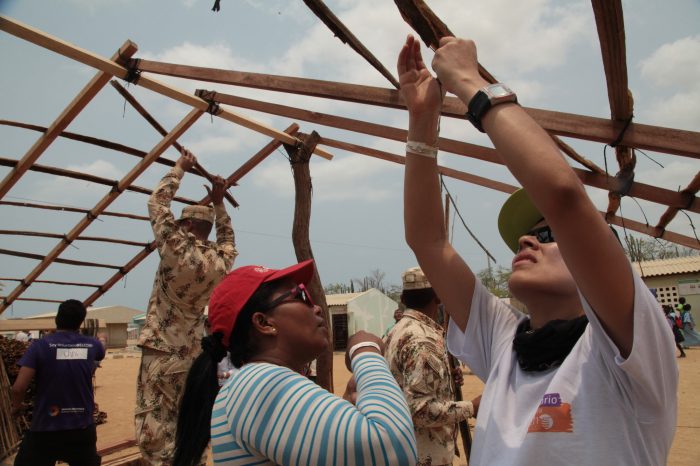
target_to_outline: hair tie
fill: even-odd
[[[222,342],[223,334],[220,332],[216,332],[211,335],[206,336],[202,338],[201,343],[201,347],[203,351],[208,354],[215,363],[219,363],[226,355],[227,351]]]

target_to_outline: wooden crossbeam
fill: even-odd
[[[334,34],[338,39],[347,44],[360,55],[386,78],[397,90],[400,86],[396,79],[383,65],[359,40],[325,4],[322,0],[304,0],[304,2],[309,8]]]
[[[84,301],[86,306],[90,305],[98,299],[141,262],[157,247],[155,241],[152,241],[117,272],[111,277]],[[254,155],[232,174],[227,178],[227,182],[230,186],[236,183],[256,166],[282,145],[278,138],[270,142]],[[300,128],[295,122],[284,131],[290,135],[295,135]],[[203,204],[209,202],[209,197],[207,196],[199,202]]]
[[[119,181],[96,176],[80,172],[60,168],[41,165],[35,163],[28,169],[31,171],[86,181],[107,186],[114,188],[118,185]],[[124,188],[126,190],[143,194],[150,195],[152,190],[142,187],[133,185],[129,185]],[[0,157],[0,166],[14,167],[19,161]],[[196,204],[195,200],[176,196],[173,200],[189,205]]]
[[[686,195],[689,204],[693,202],[700,188],[700,172],[698,172],[686,188],[680,191],[680,193]],[[655,228],[665,230],[666,227],[681,209],[677,207],[669,207],[662,215],[658,223]]]
[[[92,262],[58,258],[54,258],[50,261],[53,262],[69,265],[89,267],[107,268],[119,270],[120,266],[115,265]],[[47,257],[40,254],[29,253],[20,251],[16,251],[4,249],[0,249],[0,254],[37,260],[44,262]],[[25,279],[20,282],[22,284],[18,287],[23,287],[25,288],[29,286]],[[14,296],[12,298],[9,304],[14,300]],[[7,300],[13,294],[8,296]]]
[[[60,211],[76,213],[89,214],[91,210],[65,206],[30,203],[24,202],[0,201],[0,205],[9,206],[31,208],[47,210]],[[123,218],[127,218],[137,220],[143,220],[148,221],[149,217],[125,213],[108,211],[101,212],[101,216],[111,216]]]
[[[183,78],[251,88],[331,99],[404,110],[406,109],[398,91],[392,89],[303,78],[290,77],[157,62],[141,59],[138,63],[138,70]],[[531,117],[546,130],[552,134],[609,144],[615,141],[622,131],[624,122],[554,111],[530,108],[525,108]],[[631,123],[620,143],[630,147],[700,159],[700,132],[696,132]],[[442,112],[443,116],[465,119],[466,107],[457,97],[446,96],[443,102]]]
[[[103,242],[133,246],[144,247],[149,243],[137,242],[115,238],[111,238],[88,236],[79,236],[74,239],[77,241],[84,241]],[[22,230],[0,230],[0,235],[21,236],[25,236],[42,237],[60,239],[64,238],[65,235],[45,232],[38,232]]]
[[[220,93],[212,93],[215,100],[223,104],[239,106],[254,110],[356,132],[398,141],[405,141],[407,137],[407,131],[403,129],[317,112]],[[694,199],[689,207],[689,199],[685,194],[641,183],[633,182],[628,195],[669,206],[673,206],[700,213],[700,203]],[[442,137],[438,139],[438,147],[444,151],[502,165],[502,161],[494,149]],[[594,172],[572,167],[584,184],[606,190],[619,189],[621,181],[604,173]],[[322,138],[322,142],[329,141],[327,138]]]
[[[102,71],[105,75],[106,83],[109,79],[109,75],[126,80],[131,79],[133,75],[131,71],[113,60],[109,60],[91,52],[71,44],[7,16],[0,16],[0,29],[17,37]],[[279,140],[285,144],[295,145],[300,143],[297,139],[283,132],[237,113],[222,109],[216,110],[210,108],[210,103],[198,97],[191,95],[141,74],[135,82],[138,85],[204,112],[211,111],[214,115],[252,130]],[[332,159],[332,155],[318,147],[314,153],[328,160]]]
[[[107,83],[112,76],[108,73],[100,70],[79,93],[51,125],[48,129],[34,144],[11,171],[5,177],[0,184],[0,198],[1,200],[58,136],[88,104]],[[125,63],[137,50],[136,44],[127,40],[121,48],[112,56],[111,61],[117,60]],[[0,19],[0,26],[5,24],[4,19]]]
[[[643,223],[614,215],[609,216],[604,212],[600,212],[607,222],[613,224],[657,238],[663,239],[691,248],[700,250],[700,242],[696,239],[688,236],[643,224]],[[438,171],[446,176],[509,194],[518,189],[516,186],[510,185],[445,167],[439,165]],[[383,151],[345,142],[327,138],[322,138],[322,142],[328,146],[401,164],[405,164],[405,157]]]
[[[39,283],[57,285],[68,286],[87,287],[91,287],[98,288],[102,285],[97,284],[74,282],[57,281],[49,280],[35,280],[34,283]],[[14,281],[21,282],[23,279],[16,278],[0,277],[0,282],[5,281]]]
[[[153,148],[146,157],[142,160],[118,182],[114,189],[102,198],[91,211],[64,237],[25,278],[0,304],[0,314],[31,285],[31,284],[62,253],[74,239],[80,235],[92,222],[102,212],[142,173],[163,153],[170,144],[194,124],[204,112],[198,109],[192,109],[176,127]]]

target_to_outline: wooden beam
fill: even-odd
[[[47,284],[68,286],[87,287],[93,287],[98,288],[102,285],[96,284],[87,283],[71,282],[60,281],[44,280],[35,280],[34,283],[40,283]],[[20,282],[24,279],[14,278],[1,277],[0,282],[5,281],[15,281]]]
[[[609,216],[604,212],[599,213],[610,223],[625,227],[631,230],[646,234],[653,237],[664,239],[671,242],[695,249],[700,249],[700,243],[695,238],[654,227],[632,220],[614,215]],[[515,186],[462,172],[439,165],[438,171],[446,176],[509,194],[519,188]],[[322,142],[328,146],[401,164],[405,164],[405,157],[378,150],[327,138],[322,138]]]
[[[119,270],[120,266],[100,263],[73,260],[57,258],[53,258],[51,262],[54,262],[69,265],[89,267],[107,268]],[[37,260],[44,262],[47,257],[43,255],[18,251],[4,249],[0,249],[0,254]],[[29,286],[26,282],[26,278],[20,282],[20,286],[25,288]],[[10,301],[5,303],[9,304],[16,299],[11,294],[6,299],[10,299]]]
[[[99,71],[63,111],[47,130],[34,144],[21,159],[18,163],[5,177],[0,184],[0,199],[2,199],[32,165],[58,136],[88,104],[109,80],[111,75],[103,71]],[[125,63],[137,50],[136,44],[127,40],[121,48],[112,56],[111,60],[118,60]],[[5,24],[4,19],[0,19],[0,26]]]
[[[53,167],[46,166],[34,163],[28,170],[31,171],[86,181],[103,185],[110,186],[114,189],[118,185],[119,181],[96,176],[80,172]],[[138,186],[132,185],[123,188],[126,190],[143,194],[150,195],[152,190]],[[5,166],[14,167],[19,161],[0,157],[0,166]],[[189,205],[196,204],[195,200],[176,196],[173,200]]]
[[[686,195],[689,203],[694,202],[695,195],[700,189],[700,172],[698,172],[688,186],[679,193]],[[658,229],[665,230],[666,227],[681,209],[677,207],[669,207],[662,215],[656,227]]]
[[[142,243],[120,239],[88,236],[79,236],[74,239],[77,241],[86,241],[103,242],[133,246],[144,247],[149,243]],[[0,235],[25,236],[43,237],[59,239],[63,239],[65,235],[52,233],[17,230],[0,230]]]
[[[273,104],[221,93],[213,93],[216,101],[223,104],[240,106],[254,110],[316,123],[323,125],[380,137],[397,141],[406,141],[407,131],[403,129],[336,116],[277,104]],[[689,201],[687,195],[641,183],[633,182],[628,195],[669,206],[683,207],[688,205]],[[438,145],[441,150],[468,157],[503,165],[502,161],[494,149],[445,138],[439,138]],[[619,189],[622,181],[602,173],[592,172],[574,167],[575,171],[584,184],[606,190]],[[700,202],[693,201],[689,210],[700,214]],[[331,139],[322,138],[322,143],[330,145]]]
[[[51,205],[20,202],[4,201],[0,201],[0,205],[9,206],[31,208],[47,210],[62,211],[66,212],[88,214],[91,210],[64,206],[57,206]],[[111,216],[123,218],[127,218],[137,220],[148,221],[149,217],[125,213],[105,211],[100,214],[103,216]]]
[[[154,240],[150,244],[141,251],[111,277],[84,301],[87,307],[98,299],[141,262],[150,255],[151,252],[156,249],[156,244]],[[236,183],[251,170],[282,145],[278,139],[274,139],[265,146],[247,161],[227,179],[227,184],[232,185]],[[297,124],[292,124],[285,130],[288,134],[295,135],[299,128]],[[208,202],[208,197],[207,195],[200,203]]]
[[[115,80],[110,81],[110,83],[141,116],[162,136],[166,135],[167,131],[137,100],[131,93]],[[213,176],[196,160],[193,167],[194,172],[207,179],[213,186]],[[224,196],[229,203],[235,208],[239,207],[239,205],[228,191],[224,191]],[[173,146],[182,153],[184,147],[176,141],[174,141]]]
[[[393,89],[301,78],[173,64],[143,60],[139,60],[138,65],[139,70],[165,75],[210,82],[338,100],[405,110],[405,105],[398,92]],[[552,134],[608,144],[615,141],[624,127],[624,122],[554,111],[530,108],[524,109],[545,129]],[[700,132],[689,131],[631,123],[620,143],[629,147],[695,158],[700,158]],[[466,107],[458,98],[447,96],[443,102],[442,115],[465,120]]]
[[[400,86],[396,79],[383,65],[356,37],[325,4],[322,0],[304,0],[304,2],[309,8],[331,31],[341,42],[348,45],[359,54],[388,80],[397,90]]]
[[[151,150],[147,156],[143,159],[115,185],[114,189],[102,198],[91,211],[70,231],[66,234],[65,238],[50,251],[46,256],[25,278],[23,282],[10,293],[0,306],[0,314],[18,297],[22,294],[41,273],[67,248],[69,244],[87,228],[98,215],[102,212],[139,176],[161,155],[170,144],[194,124],[204,112],[198,109],[192,109],[177,126]]]
[[[59,54],[100,70],[106,74],[104,85],[109,79],[108,74],[125,80],[133,78],[132,70],[126,68],[118,63],[71,44],[9,17],[0,15],[0,29],[19,38],[28,41]],[[231,111],[210,108],[209,102],[143,75],[139,75],[135,83],[150,90],[190,106],[203,112],[211,111],[214,115],[252,130],[292,145],[299,144],[298,140],[283,132]],[[315,154],[327,159],[332,159],[332,155],[317,147]]]

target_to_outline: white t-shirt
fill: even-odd
[[[517,325],[526,316],[492,296],[478,280],[465,333],[450,321],[448,332],[448,349],[456,356],[468,364],[473,373],[486,383],[479,410],[469,466],[490,465],[645,465],[656,466],[666,464],[676,425],[678,373],[673,336],[658,303],[635,273],[634,331],[633,348],[627,360],[621,357],[617,348],[605,333],[593,311],[581,296],[584,309],[590,323],[561,366],[542,372],[525,372],[520,369],[512,344]]]

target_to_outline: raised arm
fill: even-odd
[[[482,121],[483,127],[493,142],[498,154],[525,189],[550,226],[562,256],[578,287],[595,312],[609,336],[617,346],[623,356],[629,355],[633,338],[633,311],[634,289],[631,269],[621,246],[587,195],[581,182],[565,160],[548,134],[517,104],[509,103],[495,106],[487,112]],[[480,88],[488,84],[478,73],[476,48],[474,42],[453,38],[443,38],[436,53],[432,65],[443,85],[467,105]]]
[[[231,219],[226,210],[223,200],[226,187],[226,180],[220,176],[214,176],[211,189],[207,188],[209,195],[214,207],[216,235],[219,253],[226,263],[227,269],[230,269],[238,253],[235,248],[235,238],[233,229]]]
[[[407,148],[404,187],[404,216],[406,241],[415,254],[421,268],[427,276],[454,322],[464,331],[467,323],[476,278],[473,273],[448,241],[444,225],[436,158],[419,154]],[[420,44],[409,35],[400,53],[397,65],[402,94],[409,112],[408,147],[415,146],[413,142],[435,147],[438,136],[438,121],[443,97],[439,83],[432,76],[423,61],[420,51]]]

